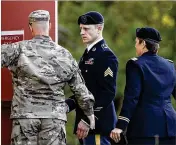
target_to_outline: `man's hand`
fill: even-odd
[[[69,113],[69,107],[67,103],[65,103],[65,112],[68,113]]]
[[[95,117],[93,113],[92,115],[88,116],[87,116],[90,122],[90,127],[92,130],[95,129]]]
[[[110,134],[110,136],[117,144],[119,142],[121,138],[120,137],[120,133],[122,133],[122,130],[118,128],[116,128],[112,130]]]
[[[81,120],[78,125],[77,129],[77,133],[76,131],[78,139],[83,139],[88,135],[89,129],[90,128],[89,123],[88,125],[85,121]]]

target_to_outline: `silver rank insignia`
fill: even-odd
[[[103,48],[108,48],[108,46],[104,43],[100,46]]]
[[[173,61],[168,59],[167,60],[172,63],[173,63]]]
[[[112,77],[113,77],[113,73],[111,69],[110,68],[109,66],[104,73],[104,77],[105,77],[109,75]]]
[[[96,47],[95,46],[92,50],[92,51],[96,51]]]
[[[138,60],[138,58],[134,57],[130,59],[134,61]]]

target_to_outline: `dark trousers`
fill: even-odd
[[[111,145],[110,141],[110,137],[104,136],[97,134],[95,135],[89,135],[84,139],[82,140],[78,140],[80,141],[80,145]]]
[[[128,145],[176,145],[176,137],[161,138],[147,137],[149,138],[145,137],[147,138],[128,138]]]

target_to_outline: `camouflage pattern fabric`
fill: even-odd
[[[66,145],[66,138],[65,121],[56,119],[15,119],[14,118],[13,123],[11,138],[11,145]]]
[[[50,19],[50,15],[48,11],[44,10],[38,10],[31,12],[29,15],[29,23],[31,23],[39,21],[49,21]]]
[[[56,118],[61,119],[66,121],[66,114],[67,108],[65,102],[64,88],[67,82],[75,95],[79,105],[86,115],[90,115],[93,114],[93,110],[94,98],[92,94],[88,90],[82,77],[79,69],[77,63],[68,50],[54,43],[49,36],[36,36],[31,40],[27,40],[11,44],[5,44],[1,46],[1,67],[7,67],[11,71],[13,78],[14,95],[13,97],[11,109],[11,118]]]

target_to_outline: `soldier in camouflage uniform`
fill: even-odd
[[[11,109],[11,117],[13,120],[13,125],[11,137],[11,145],[66,145],[66,137],[65,124],[67,120],[66,115],[67,108],[66,108],[64,92],[64,87],[67,82],[75,95],[80,107],[88,117],[91,123],[91,128],[94,129],[95,124],[93,111],[94,97],[87,89],[81,75],[76,62],[73,58],[69,51],[52,41],[53,40],[49,37],[50,21],[49,23],[50,17],[49,12],[44,10],[39,10],[32,12],[29,16],[29,26],[33,36],[33,39],[10,44],[5,44],[1,46],[1,63],[2,67],[6,67],[12,72],[13,79],[14,92]]]

